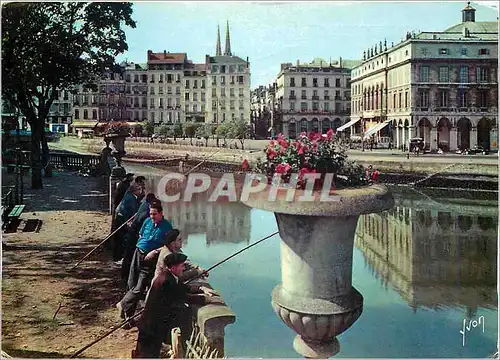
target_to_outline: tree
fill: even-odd
[[[167,137],[171,135],[171,129],[166,125],[161,125],[157,130],[157,132],[160,136]]]
[[[132,16],[132,3],[103,2],[30,2],[28,3],[6,3],[2,8],[2,96],[22,112],[31,126],[31,140],[32,188],[42,188],[41,166],[48,162],[48,148],[44,133],[45,122],[50,108],[59,90],[67,90],[78,84],[94,88],[93,82],[106,71],[113,68],[115,57],[128,49],[125,33],[122,29],[124,25],[136,28]],[[43,158],[41,158],[40,144],[43,149]]]
[[[197,127],[196,132],[196,136],[199,137],[204,138],[205,140],[205,146],[208,146],[208,142],[209,138],[213,135],[214,131],[213,126],[210,124],[201,124],[203,125]]]
[[[244,149],[244,141],[250,137],[250,131],[251,131],[250,127],[245,121],[239,120],[234,120],[228,123],[228,137],[239,140],[241,144],[242,149]]]
[[[216,134],[221,137],[223,138],[223,144],[226,145],[226,140],[229,134],[230,127],[229,124],[231,123],[227,122],[226,122],[219,124],[215,130]]]
[[[145,121],[141,123],[142,131],[142,132],[144,136],[149,136],[153,135],[154,131],[154,124],[148,121]]]
[[[190,138],[190,144],[193,145],[192,140],[196,133],[196,130],[199,126],[200,125],[192,122],[186,122],[184,125],[184,134],[188,137]]]
[[[175,142],[176,140],[176,138],[182,136],[183,132],[182,125],[179,123],[178,123],[174,125],[173,124],[172,131],[174,139]]]

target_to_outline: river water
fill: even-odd
[[[340,351],[336,357],[432,358],[439,357],[467,358],[488,356],[496,351],[498,330],[497,283],[497,248],[498,204],[495,195],[478,197],[469,193],[432,193],[428,191],[394,188],[396,207],[384,213],[361,216],[357,226],[353,264],[353,285],[364,297],[363,313],[356,323],[339,337]],[[295,333],[279,320],[271,308],[271,291],[281,280],[279,237],[275,236],[246,251],[214,270],[209,277],[211,285],[218,290],[236,315],[236,322],[226,327],[225,347],[227,357],[267,357],[296,358],[301,357],[291,348]],[[203,196],[188,203],[163,204],[165,215],[185,236],[184,252],[196,263],[207,268],[249,244],[277,230],[274,213],[249,208],[240,203],[209,203]],[[136,173],[147,173],[150,182],[148,187],[155,192],[160,175],[152,175],[152,169],[140,168],[130,169]],[[462,333],[465,319],[468,326],[470,320],[482,321],[483,325],[465,331],[465,346]]]

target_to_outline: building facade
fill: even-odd
[[[67,123],[71,121],[74,132],[85,129],[89,132],[102,122],[117,120],[137,123],[147,121],[157,126],[179,124],[187,122],[216,123],[232,120],[242,120],[250,124],[250,68],[249,61],[236,56],[231,51],[229,23],[226,30],[225,52],[221,53],[220,34],[218,30],[215,56],[206,55],[204,63],[193,63],[185,53],[155,52],[148,50],[146,63],[142,64],[127,62],[120,63],[120,71],[97,81],[97,91],[88,90],[79,85],[74,88],[72,99],[60,98],[71,92],[65,91],[60,93],[60,97],[54,105],[50,118]],[[59,120],[64,110],[66,118]]]
[[[257,138],[275,137],[277,134],[282,132],[281,114],[279,104],[276,97],[277,87],[277,83],[274,83],[268,86],[260,86],[251,92],[251,124],[253,132]]]
[[[282,125],[282,134],[294,138],[301,132],[320,131],[325,134],[330,128],[336,129],[349,120],[351,108],[351,91],[350,87],[351,75],[351,67],[355,66],[357,62],[348,60],[344,61],[327,62],[321,59],[315,59],[311,64],[301,64],[298,60],[296,65],[289,63],[281,64],[281,70],[276,78],[277,90],[276,94]]]
[[[376,142],[383,136],[389,136],[396,148],[407,149],[410,138],[419,137],[424,140],[425,148],[432,151],[451,151],[478,146],[497,151],[498,115],[498,22],[475,22],[475,9],[468,5],[462,11],[462,23],[440,32],[407,33],[404,41],[390,47],[384,42],[363,53],[363,63],[352,70],[352,119],[348,131],[353,135],[361,135],[365,140],[372,139]]]

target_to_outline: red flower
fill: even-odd
[[[326,135],[327,140],[331,140],[333,136],[335,133],[336,132],[332,129],[329,129]]]
[[[303,155],[305,151],[309,150],[307,145],[299,144],[298,153],[299,155]]]
[[[302,168],[299,171],[298,179],[301,180],[303,180],[305,174],[312,173],[316,173],[316,170],[314,169],[310,170],[306,167]]]
[[[275,172],[281,174],[286,174],[289,170],[290,172],[291,167],[288,163],[281,163],[276,166]]]
[[[277,156],[277,152],[272,148],[268,148],[267,151],[267,155],[268,159],[272,160],[273,159]]]
[[[249,165],[248,161],[245,158],[242,163],[242,167],[243,171],[246,171],[248,169]]]
[[[307,139],[307,133],[305,132],[301,132],[300,134],[300,138],[306,137]]]

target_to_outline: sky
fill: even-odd
[[[118,57],[119,61],[127,59],[136,63],[146,63],[147,51],[160,52],[166,51],[187,53],[189,59],[196,63],[205,63],[205,55],[215,55],[217,24],[221,29],[221,45],[224,52],[226,25],[229,21],[232,54],[250,60],[251,88],[271,84],[280,70],[280,63],[311,62],[316,56],[328,60],[349,59],[361,59],[363,51],[387,39],[387,44],[400,42],[408,31],[441,31],[461,22],[461,10],[465,7],[466,1],[393,2],[357,1],[292,2],[211,2],[207,1],[161,2],[134,2],[134,18],[138,24],[135,29],[125,28],[129,50]],[[476,21],[494,21],[498,19],[498,8],[495,1],[478,1],[471,4],[476,10]]]

